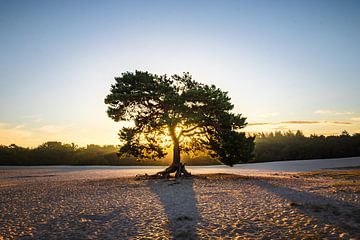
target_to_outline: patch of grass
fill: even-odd
[[[360,180],[360,170],[356,170],[326,170],[314,171],[310,172],[300,173],[299,176],[313,178],[321,178],[323,177],[335,179],[350,180]]]
[[[333,186],[336,187],[360,187],[360,181],[353,180],[351,181],[341,181],[333,183]]]
[[[217,180],[245,180],[254,179],[257,177],[253,177],[247,176],[234,174],[224,173],[215,173],[213,174],[202,174],[194,175],[194,177],[200,179]]]

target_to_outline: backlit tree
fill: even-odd
[[[173,158],[171,165],[163,171],[158,173],[159,176],[168,176],[176,171],[176,176],[189,175],[181,161],[181,152],[194,153],[205,153],[223,163],[230,166],[240,162],[245,162],[252,158],[252,154],[254,147],[254,138],[246,136],[244,132],[239,131],[246,125],[246,119],[239,114],[232,113],[233,106],[227,93],[212,85],[207,85],[194,81],[189,73],[185,73],[181,76],[177,75],[172,76],[151,74],[147,72],[136,71],[123,73],[120,77],[115,77],[115,83],[111,87],[110,94],[105,98],[105,102],[108,106],[107,112],[109,117],[116,121],[129,121],[133,123],[133,127],[125,127],[120,130],[119,135],[121,143],[119,155],[133,156],[139,159],[160,159],[166,156],[166,149],[172,146]]]

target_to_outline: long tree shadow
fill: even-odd
[[[150,190],[157,195],[163,207],[168,220],[170,234],[173,239],[198,239],[196,228],[197,223],[200,221],[200,215],[196,206],[196,196],[193,188],[194,186],[194,178],[187,178],[174,181],[176,180],[171,181],[167,180],[149,180],[147,184]]]
[[[272,193],[290,202],[290,206],[295,208],[304,214],[317,219],[326,224],[337,225],[352,235],[360,237],[360,229],[353,226],[360,225],[360,211],[358,210],[358,206],[334,199],[329,198],[315,193],[310,192],[300,191],[284,186],[277,185],[266,180],[260,180],[258,181],[254,181],[254,183]]]

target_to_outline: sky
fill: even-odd
[[[195,80],[216,86],[228,92],[235,106],[234,112],[243,114],[249,123],[245,130],[249,132],[301,130],[306,134],[340,134],[344,129],[351,133],[360,132],[360,1],[337,1],[287,1],[276,0],[256,1],[136,1],[39,1],[1,0],[0,5],[0,144],[8,145],[12,143],[32,147],[47,141],[75,142],[80,145],[92,144],[118,144],[117,134],[123,123],[114,123],[106,114],[105,98],[115,77],[126,71],[142,70],[158,74],[179,74],[189,71]]]

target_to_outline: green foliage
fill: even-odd
[[[216,154],[211,154],[210,157],[215,157],[220,156],[221,159],[229,165],[232,166],[235,164],[239,163],[239,159],[242,159],[244,163],[253,158],[254,145],[253,143],[254,137],[245,137],[246,134],[233,131],[224,131],[212,136],[209,142],[212,150]]]
[[[257,162],[271,161],[288,160],[313,159],[333,158],[350,157],[360,156],[360,134],[355,134],[351,136],[345,131],[340,136],[334,136],[312,135],[309,137],[305,137],[299,130],[296,133],[290,132],[279,132],[264,134],[264,133],[256,135],[256,148],[255,150]]]
[[[84,147],[79,147],[74,144],[69,144],[58,142],[47,142],[35,148],[25,148],[12,144],[8,146],[0,145],[0,165],[111,165],[130,166],[143,165],[147,166],[152,165],[167,165],[167,159],[162,159],[162,161],[138,161],[134,158],[127,157],[119,159],[117,156],[118,146],[110,145],[98,146],[100,145],[91,144]],[[194,158],[190,158],[190,156],[184,155],[184,162],[188,165],[210,165],[219,164],[218,162],[205,156],[201,156]]]
[[[33,149],[20,147],[13,144],[9,146],[0,145],[0,164],[5,165],[67,165],[65,164],[72,165],[84,164],[91,165],[118,165],[120,160],[117,157],[115,153],[117,149],[115,146],[107,145],[103,146],[93,145],[89,145],[83,148],[80,148],[74,144],[64,144],[60,142],[47,142]]]
[[[254,137],[247,137],[239,131],[246,125],[245,118],[238,114],[231,113],[233,106],[227,93],[212,85],[207,85],[196,82],[187,72],[181,76],[175,75],[169,77],[165,75],[160,76],[146,72],[135,71],[135,73],[127,72],[115,78],[116,83],[112,85],[109,95],[104,99],[108,107],[107,115],[115,121],[132,121],[134,126],[121,129],[119,135],[121,143],[119,156],[133,156],[139,159],[161,159],[167,154],[166,149],[173,145],[175,154],[177,150],[195,154],[199,152],[206,152],[224,164],[231,166],[236,163],[245,162],[251,159],[254,146]]]

